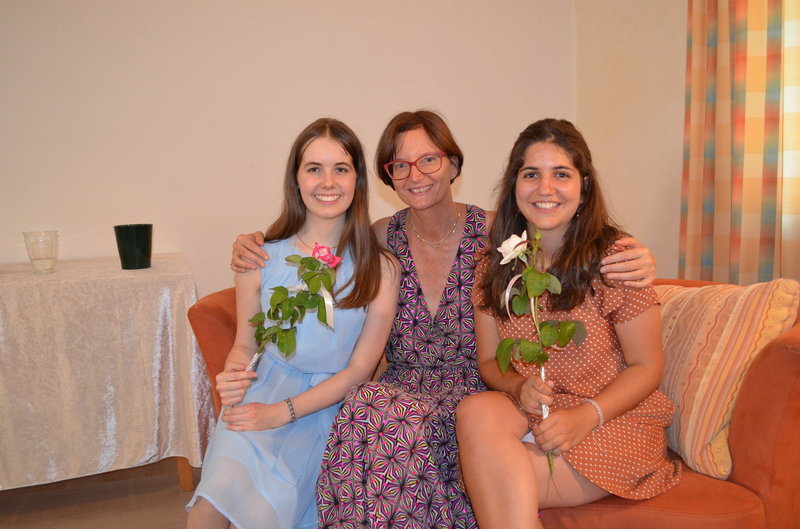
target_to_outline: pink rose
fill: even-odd
[[[343,258],[338,256],[334,255],[329,247],[320,245],[315,242],[315,246],[312,252],[312,256],[332,268],[334,268],[341,262]]]

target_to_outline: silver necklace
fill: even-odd
[[[409,221],[413,231],[418,239],[424,243],[433,247],[437,247],[446,241],[454,233],[460,218],[460,211],[457,211],[457,216],[449,232],[443,238],[436,242],[432,242],[425,239],[421,235],[416,228],[413,219],[413,214],[409,216]]]
[[[308,248],[312,250],[314,249],[314,246],[309,245],[307,242],[305,242],[298,232],[295,235],[300,242]],[[332,246],[329,248],[333,251],[337,250],[338,245],[336,246]]]

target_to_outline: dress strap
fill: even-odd
[[[391,217],[387,226],[387,247],[393,255],[401,259],[402,247],[407,247],[408,241],[406,230],[406,223],[409,207],[397,212]]]

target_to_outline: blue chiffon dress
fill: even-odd
[[[278,428],[261,431],[234,432],[227,429],[225,423],[219,420],[205,456],[201,481],[186,509],[192,508],[198,497],[204,497],[239,529],[274,528],[283,529],[316,528],[318,524],[315,491],[323,453],[332,423],[339,407],[338,403]],[[242,402],[276,403],[297,395],[320,383],[346,367],[366,317],[365,309],[337,309],[333,312],[335,331],[318,322],[315,312],[309,312],[297,328],[297,349],[287,360],[272,343],[267,347],[257,367],[257,376]],[[271,256],[262,272],[262,288],[261,307],[268,307],[272,287],[298,285],[297,266],[286,262],[285,257],[292,254],[302,255],[292,238],[265,244],[263,248]],[[337,268],[336,286],[345,284],[353,274],[353,260],[348,253]],[[344,298],[346,292],[337,295]]]

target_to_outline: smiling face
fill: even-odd
[[[407,179],[393,181],[394,187],[400,199],[412,209],[423,210],[438,204],[451,195],[450,183],[458,174],[457,168],[450,158],[445,157],[439,170],[429,174],[423,174],[416,167],[412,167]],[[439,152],[443,150],[435,144],[423,128],[416,128],[398,135],[396,141],[398,148],[393,160],[415,161],[424,155]]]
[[[525,151],[523,164],[516,177],[515,194],[517,206],[527,221],[529,235],[537,228],[542,232],[542,238],[560,246],[562,239],[581,202],[581,175],[564,149],[551,142],[538,142],[529,146]]]
[[[311,141],[303,151],[296,177],[302,199],[307,209],[307,215],[325,219],[334,219],[341,216],[344,222],[344,215],[352,203],[356,185],[356,174],[351,157],[337,141],[327,136],[321,136]]]

